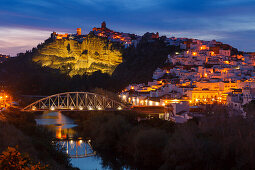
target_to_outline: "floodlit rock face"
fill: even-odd
[[[122,56],[121,52],[117,49],[112,47],[114,45],[107,40],[103,38],[91,35],[88,35],[81,43],[75,40],[61,39],[63,40],[54,40],[53,42],[45,44],[40,50],[39,48],[39,54],[33,57],[33,61],[42,65],[45,66],[56,69],[60,69],[62,72],[66,72],[71,76],[77,75],[90,74],[96,71],[100,70],[104,73],[112,74],[112,73],[119,64],[122,63]]]

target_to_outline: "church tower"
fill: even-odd
[[[77,36],[81,35],[81,28],[77,28]]]
[[[104,20],[101,25],[102,30],[103,29],[106,29],[106,22]]]

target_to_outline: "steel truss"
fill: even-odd
[[[35,102],[27,106],[22,110],[25,111],[45,111],[49,110],[54,111],[64,111],[68,110],[77,111],[81,111],[102,110],[107,111],[116,110],[120,110],[127,109],[127,107],[123,104],[107,97],[98,94],[86,92],[68,92],[64,93],[61,93],[46,97]]]

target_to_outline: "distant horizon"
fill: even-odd
[[[210,40],[214,39],[234,47],[241,51],[251,52],[255,50],[255,45],[254,41],[255,33],[255,12],[254,14],[255,5],[254,0],[216,0],[212,1],[206,0],[196,0],[192,1],[186,0],[163,0],[159,1],[149,0],[137,0],[131,1],[125,0],[121,1],[113,0],[67,0],[63,1],[55,0],[21,0],[13,0],[9,1],[0,1],[0,53],[14,55],[17,53],[32,49],[47,38],[52,31],[63,32],[75,30],[77,27],[81,27],[86,32],[92,29],[91,27],[100,25],[102,21],[106,21],[108,27],[115,31],[132,33],[140,35],[147,32],[158,32],[162,35],[180,37],[194,38],[204,40]]]
[[[19,33],[22,35],[18,35],[20,36],[24,36],[22,34],[31,34],[32,36],[28,38],[32,38],[33,42],[32,44],[31,44],[31,40],[28,41],[31,45],[26,47],[23,47],[15,49],[15,47],[11,47],[12,51],[8,53],[7,50],[3,49],[0,48],[0,54],[5,55],[10,55],[11,57],[15,57],[19,53],[24,53],[27,51],[32,50],[32,48],[36,48],[38,44],[43,43],[46,39],[50,38],[50,36],[52,32],[63,33],[75,34],[76,32],[76,28],[72,29],[65,29],[57,28],[61,31],[53,30],[51,31],[46,29],[42,29],[24,28],[15,28],[17,29],[12,28],[4,28],[9,30],[10,29],[14,32]],[[108,28],[114,31],[133,34],[141,36],[145,34],[147,32],[155,32],[153,33],[159,32],[159,36],[165,36],[168,38],[174,37],[179,38],[183,38],[196,39],[206,41],[216,40],[216,41],[231,45],[232,47],[236,48],[240,51],[247,52],[255,52],[255,48],[254,51],[248,51],[240,49],[237,47],[233,46],[233,45],[217,39],[203,39],[203,36],[199,35],[201,36],[196,37],[190,36],[186,33],[181,33],[176,32],[171,34],[169,31],[168,36],[166,32],[162,33],[158,31],[152,31],[138,32],[136,33],[124,31],[114,30],[110,27],[107,24],[107,28]],[[91,30],[87,30],[81,29],[82,33],[82,35],[86,35],[95,27],[100,27],[100,22],[99,26],[95,26],[91,27]],[[5,27],[0,27],[0,37],[1,35],[1,30]],[[76,27],[79,28],[83,28],[81,27]],[[181,35],[185,35],[186,36],[181,36]],[[22,49],[19,51],[17,50]]]

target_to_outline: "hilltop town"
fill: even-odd
[[[136,39],[141,36],[136,36],[135,34],[123,33],[118,32],[111,30],[110,29],[106,27],[106,22],[102,22],[101,25],[101,27],[99,28],[94,27],[92,31],[89,33],[100,37],[105,37],[112,42],[116,42],[124,44],[127,46],[131,45],[132,43],[132,39]],[[88,35],[83,35],[82,32],[81,28],[77,28],[77,30],[76,34],[69,34],[67,33],[61,34],[54,32],[50,35],[54,39],[60,40],[61,39],[70,39],[79,41],[77,42],[82,42],[86,37]],[[134,41],[133,42],[134,44]]]
[[[89,34],[92,34],[100,37],[104,37],[108,39],[108,40],[112,42],[116,42],[121,44],[125,46],[125,47],[129,47],[131,45],[137,46],[137,44],[141,41],[142,37],[145,37],[151,39],[158,39],[159,37],[159,33],[147,33],[142,36],[136,35],[137,34],[126,33],[114,31],[108,28],[107,29],[106,23],[105,21],[101,23],[101,27],[97,28],[95,26]],[[82,34],[82,32],[81,28],[77,28],[76,32],[75,34],[71,34],[67,33],[62,34],[54,32],[51,34],[51,38],[55,40],[67,39],[68,40],[75,40],[79,42],[81,42],[89,35],[87,34]],[[176,39],[178,40],[174,41],[175,45],[180,45],[180,41],[183,40],[187,40],[185,39]],[[167,43],[171,43],[171,39],[169,42],[167,39]]]
[[[180,48],[184,50],[181,52],[177,52],[173,55],[169,55],[167,60],[165,62],[164,66],[157,68],[153,74],[152,81],[140,84],[131,84],[122,91],[121,96],[124,101],[129,103],[141,110],[141,107],[152,106],[164,106],[171,105],[173,111],[171,115],[159,114],[159,116],[165,119],[180,118],[184,119],[184,121],[190,118],[191,113],[200,109],[204,106],[210,104],[215,104],[226,105],[237,113],[244,114],[243,106],[255,98],[255,74],[254,70],[255,62],[255,53],[248,53],[240,52],[228,45],[223,44],[214,40],[210,41],[205,41],[194,39],[186,39],[176,38],[166,38],[165,42],[170,45],[180,46]],[[159,111],[157,112],[161,113],[164,111]]]

